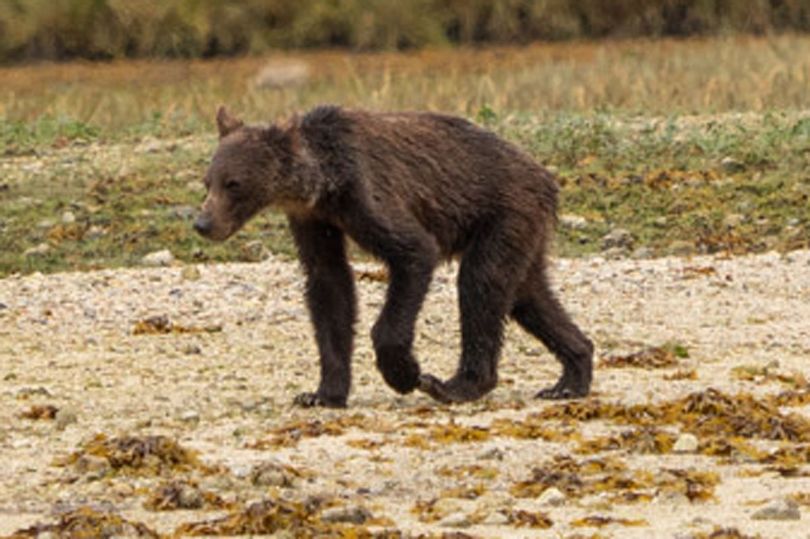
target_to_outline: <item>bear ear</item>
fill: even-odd
[[[220,106],[217,111],[216,120],[220,138],[223,138],[244,125],[242,121],[232,116],[224,106]]]

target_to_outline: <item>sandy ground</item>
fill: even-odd
[[[224,515],[225,509],[150,512],[142,503],[164,479],[147,473],[95,473],[59,462],[101,432],[109,437],[163,434],[196,451],[204,463],[220,467],[216,473],[177,472],[237,507],[271,495],[297,501],[318,495],[336,505],[361,506],[374,515],[369,529],[395,528],[410,534],[461,531],[475,537],[647,537],[688,537],[726,526],[764,537],[809,537],[810,466],[805,461],[790,478],[754,462],[687,453],[638,453],[624,448],[590,455],[575,452],[579,441],[628,429],[605,421],[547,422],[548,428],[569,434],[555,441],[515,437],[492,427],[503,419],[519,424],[554,405],[530,397],[557,378],[558,365],[542,345],[510,324],[501,363],[499,387],[481,403],[442,408],[420,393],[401,397],[386,388],[375,369],[368,333],[384,296],[385,282],[366,278],[358,280],[361,311],[354,362],[354,387],[348,410],[301,410],[290,405],[298,391],[314,389],[318,377],[317,355],[302,297],[302,278],[295,263],[270,258],[263,263],[139,269],[8,277],[0,285],[0,535],[39,523],[55,522],[58,515],[84,505],[112,511],[168,534],[179,524]],[[554,283],[570,312],[597,344],[597,357],[636,351],[670,342],[685,346],[690,356],[669,369],[596,368],[593,399],[626,404],[664,402],[713,387],[731,396],[745,391],[763,398],[787,389],[789,381],[810,373],[810,251],[782,255],[643,260],[565,259],[554,263]],[[698,501],[653,486],[647,499],[631,503],[611,498],[609,493],[569,493],[557,506],[517,494],[514,487],[559,455],[576,459],[609,458],[659,477],[663,470],[714,471],[720,479],[710,500]],[[424,371],[447,377],[457,361],[459,335],[454,265],[439,269],[419,323],[416,350]],[[774,500],[804,493],[801,520],[753,520],[751,514]],[[160,314],[189,333],[133,335],[138,322]],[[285,425],[311,425],[338,425],[312,436],[274,438],[273,432]],[[251,470],[264,464],[290,467],[284,480],[251,481]],[[521,512],[546,515],[554,523],[547,529],[520,527],[514,516]],[[577,526],[577,519],[595,515],[636,520],[635,526],[614,522],[600,528]],[[34,405],[52,405],[61,410],[60,421],[21,418]],[[734,367],[765,368],[779,376],[732,377]],[[750,442],[767,451],[792,444],[754,439]],[[669,380],[676,371],[696,370],[697,379]],[[810,420],[810,405],[782,409]],[[477,436],[441,435],[463,427]],[[659,425],[677,437],[679,425]],[[360,263],[358,274],[374,268]]]

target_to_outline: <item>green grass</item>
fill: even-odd
[[[695,117],[646,118],[617,114],[548,113],[499,115],[494,109],[483,109],[477,117],[495,131],[525,148],[537,159],[558,172],[562,186],[561,213],[587,219],[581,227],[560,226],[556,243],[557,254],[575,256],[602,251],[602,237],[615,228],[625,228],[636,238],[634,248],[645,246],[653,256],[679,252],[757,252],[772,249],[787,250],[808,247],[810,224],[810,117],[795,114],[731,115]],[[16,272],[80,270],[135,265],[146,253],[167,247],[183,262],[257,260],[257,240],[273,252],[291,257],[295,254],[282,216],[267,211],[227,243],[214,245],[200,238],[190,229],[191,218],[203,195],[199,180],[216,143],[214,135],[111,144],[72,142],[60,149],[34,144],[35,154],[10,157],[4,161],[4,185],[0,190],[0,276]],[[68,125],[21,131],[23,140],[57,128],[73,130],[81,142],[89,130]],[[24,255],[25,251],[45,242],[50,248],[45,254]],[[61,222],[66,211],[76,217],[73,223]]]
[[[513,141],[558,173],[562,189],[557,254],[573,257],[602,251],[602,237],[620,227],[634,238],[629,252],[644,247],[648,255],[786,250],[808,247],[810,232],[810,37],[784,36],[774,38],[577,43],[508,48],[423,51],[407,54],[350,54],[332,51],[301,53],[275,60],[304,62],[311,75],[299,85],[267,90],[252,84],[266,57],[227,61],[81,63],[15,67],[0,70],[0,274],[132,266],[148,252],[168,248],[183,262],[254,260],[260,255],[257,241],[278,254],[294,255],[283,216],[265,213],[226,244],[209,244],[191,232],[191,216],[202,198],[200,180],[216,143],[212,116],[218,104],[225,103],[250,122],[270,122],[325,102],[381,110],[414,109],[441,110],[472,118]],[[47,252],[25,256],[25,251],[47,243]],[[61,222],[68,211],[76,222]]]

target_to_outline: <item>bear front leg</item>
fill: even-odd
[[[419,382],[420,368],[412,352],[416,319],[428,289],[432,274],[432,260],[424,264],[393,264],[389,266],[390,282],[384,307],[372,331],[372,336],[376,357],[377,366],[387,384],[398,393],[405,394],[415,390]]]
[[[341,230],[327,223],[290,217],[289,221],[306,277],[306,301],[315,332],[320,362],[320,382],[316,391],[303,393],[294,398],[294,404],[305,407],[321,406],[328,407],[346,407],[351,384],[351,358],[353,346],[353,326],[356,315],[356,302],[353,276],[346,257],[344,235]]]

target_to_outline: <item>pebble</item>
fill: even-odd
[[[562,226],[575,230],[581,230],[586,228],[588,224],[587,219],[581,216],[572,214],[564,214],[559,217],[559,221]]]
[[[537,503],[541,505],[558,506],[564,504],[567,498],[564,493],[563,493],[558,489],[554,487],[548,487],[537,499]]]
[[[439,527],[456,528],[466,528],[472,525],[472,523],[468,515],[463,512],[458,512],[447,515],[438,522]]]
[[[621,228],[616,228],[612,230],[602,238],[602,249],[606,250],[614,248],[628,249],[632,247],[635,240],[632,234],[628,230]]]
[[[148,266],[154,267],[169,266],[176,260],[170,250],[165,249],[147,254],[142,259],[142,264]]]
[[[281,465],[271,462],[265,462],[254,467],[249,473],[252,485],[261,486],[292,487],[295,481],[295,477]]]
[[[78,473],[91,475],[96,478],[104,476],[111,468],[109,461],[106,458],[93,455],[84,454],[80,456],[75,463],[75,469]]]
[[[693,453],[697,451],[699,444],[697,437],[689,433],[684,433],[679,436],[673,447],[673,452],[678,453]]]
[[[728,173],[743,172],[746,168],[745,164],[742,162],[729,156],[722,158],[720,163],[723,169]]]
[[[47,254],[51,249],[48,244],[43,242],[34,247],[28,249],[23,252],[23,255],[27,257],[42,255]]]
[[[55,420],[55,425],[58,430],[63,430],[70,425],[78,422],[77,412],[71,407],[67,406],[62,408],[56,413]]]
[[[177,504],[179,509],[198,509],[203,507],[204,503],[204,499],[200,489],[192,485],[187,484],[183,484],[178,487],[179,489],[177,495]]]
[[[200,416],[198,412],[194,410],[187,410],[180,414],[179,419],[186,423],[198,423],[200,420]]]
[[[71,211],[66,211],[62,214],[61,219],[62,223],[67,224],[71,224],[76,222],[76,218],[75,214]]]
[[[181,276],[183,280],[190,281],[198,281],[201,277],[201,272],[197,267],[193,265],[184,266],[181,272]]]
[[[793,501],[788,499],[779,499],[773,501],[767,505],[756,511],[751,515],[751,519],[756,520],[801,520],[801,514],[797,504]]]
[[[324,510],[321,515],[321,520],[325,522],[340,523],[362,524],[374,517],[367,508],[356,504],[355,506],[335,507]]]

